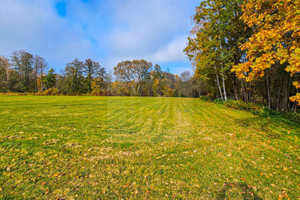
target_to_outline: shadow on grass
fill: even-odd
[[[283,130],[279,132],[283,133],[281,134],[278,132],[278,127],[280,127],[287,130],[291,130],[292,129],[294,133],[293,134],[299,137],[300,136],[300,132],[296,130],[300,130],[300,125],[296,123],[290,121],[286,122],[284,122],[275,118],[270,118],[259,116],[255,116],[253,117],[246,118],[242,119],[236,117],[235,122],[241,126],[246,127],[251,127],[268,133],[268,137],[271,138],[276,138],[281,136],[287,133],[287,132]],[[277,131],[272,131],[276,129]]]
[[[227,195],[228,190],[233,189],[237,189],[239,190],[241,195],[242,195],[243,200],[262,200],[253,190],[253,188],[245,183],[225,183],[223,188],[221,189],[217,195],[216,200],[223,200],[227,199]]]

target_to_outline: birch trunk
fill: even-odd
[[[216,80],[217,84],[220,94],[222,100],[224,100],[222,91],[219,80],[219,77],[216,73]]]
[[[216,80],[217,84],[220,94],[222,100],[224,100],[222,90],[220,85],[219,76],[218,75],[216,66],[214,66],[216,73]]]
[[[224,97],[225,101],[227,101],[227,98],[226,89],[224,76],[222,74],[222,81],[223,85]]]

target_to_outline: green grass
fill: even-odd
[[[230,109],[222,105],[202,101],[198,99],[178,98],[116,97],[92,97],[0,96],[0,199],[109,199],[222,199],[226,198],[237,199],[244,197],[248,199],[275,199],[279,197],[300,198],[300,147],[300,124],[285,122],[272,118],[264,118],[247,112]]]

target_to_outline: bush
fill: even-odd
[[[291,121],[300,124],[300,116],[298,113],[292,112],[282,112],[268,109],[268,107],[259,105],[249,102],[245,102],[241,100],[236,101],[232,100],[228,100],[227,102],[224,102],[224,105],[231,108],[239,110],[243,110],[248,111],[255,114],[258,114],[265,117],[271,117],[271,116],[280,120],[280,121],[284,121],[286,122]]]
[[[8,92],[6,93],[0,93],[0,96],[4,96],[2,95],[7,96],[20,96],[19,93]]]
[[[250,111],[255,113],[259,113],[263,112],[265,108],[263,107],[265,106],[261,106],[250,102],[245,102],[241,100],[236,100],[238,101],[233,100],[229,100],[225,102],[224,101],[225,106],[239,110],[243,110]]]
[[[213,101],[213,97],[212,96],[208,94],[209,95],[199,97],[201,100],[211,102]]]
[[[93,87],[93,89],[91,93],[92,96],[103,96],[103,92],[101,88],[99,87],[101,86],[95,86],[97,87]]]
[[[43,95],[57,95],[59,92],[60,91],[56,88],[50,88],[46,90],[43,92]]]
[[[217,99],[213,101],[215,102],[213,103],[220,104],[224,104],[224,101],[219,99]]]
[[[272,116],[272,117],[280,119],[282,121],[288,122],[289,121],[295,122],[299,124],[300,124],[300,114],[295,112],[284,112],[273,110],[271,110],[266,107],[264,107],[263,111],[259,113],[263,116]]]

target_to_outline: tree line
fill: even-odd
[[[179,75],[173,74],[167,71],[163,71],[159,65],[152,66],[150,62],[144,60],[122,61],[115,66],[113,72],[109,72],[97,62],[90,59],[83,61],[76,59],[66,65],[62,73],[56,73],[52,68],[48,70],[46,60],[38,55],[33,55],[23,50],[13,52],[10,58],[0,57],[0,92],[22,92],[71,95],[78,94],[140,96],[175,96],[198,97],[205,94],[212,99],[220,99],[225,101],[232,99],[263,104],[272,109],[283,111],[296,110],[300,105],[300,30],[299,26],[300,16],[299,0],[272,0],[268,1],[260,0],[203,0],[196,9],[193,17],[194,25],[186,47],[184,51],[195,67],[195,73],[185,72]]]
[[[272,0],[268,1],[262,0],[203,0],[196,9],[193,18],[194,26],[188,39],[188,44],[184,51],[192,62],[196,69],[196,73],[200,80],[206,85],[211,97],[226,100],[230,98],[238,100],[243,100],[247,102],[263,103],[270,108],[282,111],[295,110],[300,103],[300,31],[299,25],[300,17],[299,1],[289,0]]]
[[[10,58],[0,56],[0,92],[34,93],[41,94],[54,95],[58,94],[65,95],[78,95],[85,94],[101,96],[157,96],[180,97],[197,97],[206,92],[200,87],[199,80],[188,71],[184,72],[179,75],[173,74],[167,71],[163,71],[158,64],[153,67],[151,62],[144,60],[123,61],[119,63],[114,67],[113,72],[109,72],[97,62],[90,59],[82,61],[76,58],[71,62],[67,63],[64,69],[61,73],[57,73],[53,68],[49,68],[46,60],[42,56],[35,55],[23,50],[12,52]]]

